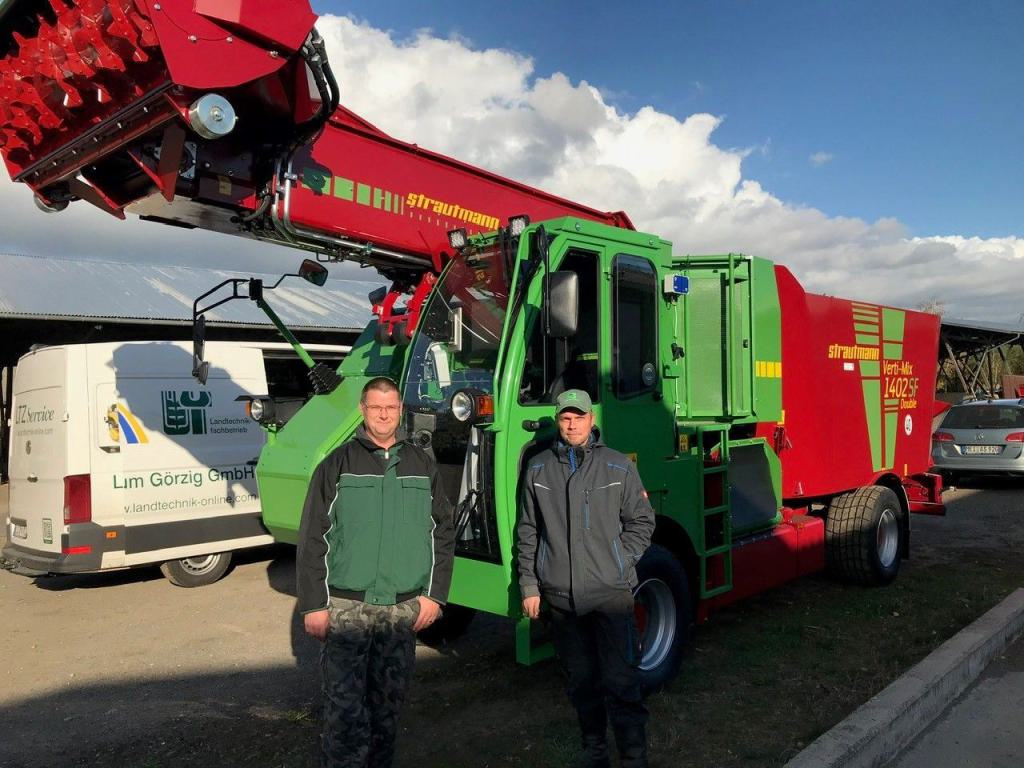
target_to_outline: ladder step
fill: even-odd
[[[706,556],[714,556],[731,552],[731,544],[726,544],[710,549],[706,550]]]
[[[704,597],[709,598],[724,594],[732,589],[732,583],[727,583],[711,589],[704,590]]]
[[[727,468],[724,464],[722,465],[717,465],[710,467],[703,467],[701,472],[705,475],[722,474],[727,472]]]
[[[704,517],[708,517],[726,512],[729,510],[729,505],[721,505],[709,508],[703,510]]]

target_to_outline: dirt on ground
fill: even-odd
[[[156,569],[33,579],[0,570],[0,766],[137,766],[145,768],[197,763],[224,766],[314,766],[317,728],[317,643],[303,636],[294,608],[294,551],[286,546],[247,552],[220,583],[197,589],[174,588]],[[992,480],[946,493],[947,518],[914,517],[913,556],[894,585],[878,590],[844,587],[823,576],[805,579],[722,611],[700,628],[681,677],[666,691],[650,698],[653,764],[664,766],[777,766],[1024,581],[1024,484]],[[416,675],[402,722],[397,768],[513,766],[568,766],[575,752],[576,732],[557,666],[549,662],[525,669],[513,663],[511,621],[479,615],[463,638],[443,649],[418,648]],[[6,486],[0,489],[0,521],[6,518]]]

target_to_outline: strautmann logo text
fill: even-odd
[[[419,192],[400,192],[379,187],[374,184],[330,174],[321,169],[306,167],[302,173],[302,185],[320,194],[331,195],[342,200],[377,209],[401,216],[407,216],[413,213],[428,214],[454,222],[471,225],[482,231],[497,230],[501,223],[498,217],[478,210],[467,208],[456,202],[434,198]]]

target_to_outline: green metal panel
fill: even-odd
[[[781,340],[777,290],[773,272],[767,262],[733,254],[718,256],[688,256],[675,262],[690,279],[690,293],[683,298],[686,360],[685,393],[680,413],[687,418],[741,420],[756,416],[764,421],[781,411],[781,387],[779,381],[768,385],[760,392],[755,384],[758,361],[770,360],[774,364],[781,362]]]
[[[717,269],[708,273],[690,269],[690,292],[684,299],[686,323],[686,365],[690,370],[700,374],[688,376],[688,396],[684,413],[691,418],[713,418],[725,415],[725,381],[726,373],[723,356],[726,333],[726,319],[723,304],[723,276]]]
[[[752,317],[750,334],[752,352],[750,357],[755,367],[750,375],[753,389],[753,418],[760,422],[777,422],[782,420],[782,378],[785,374],[784,369],[779,376],[757,376],[757,362],[768,363],[782,362],[781,312],[774,264],[766,259],[752,258],[750,264],[750,284]],[[781,491],[781,485],[777,484],[776,488]]]
[[[374,342],[375,320],[362,333],[337,370],[344,380],[332,393],[315,396],[279,430],[268,434],[268,441],[261,454],[256,470],[264,525],[278,541],[296,543],[303,504],[310,479],[315,468],[329,451],[351,436],[361,420],[358,404],[362,389],[368,379],[380,375],[397,376],[406,347],[382,347]]]

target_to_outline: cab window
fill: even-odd
[[[613,379],[616,396],[622,400],[654,389],[657,379],[657,314],[656,297],[657,279],[653,265],[645,259],[620,253],[613,261]]]

